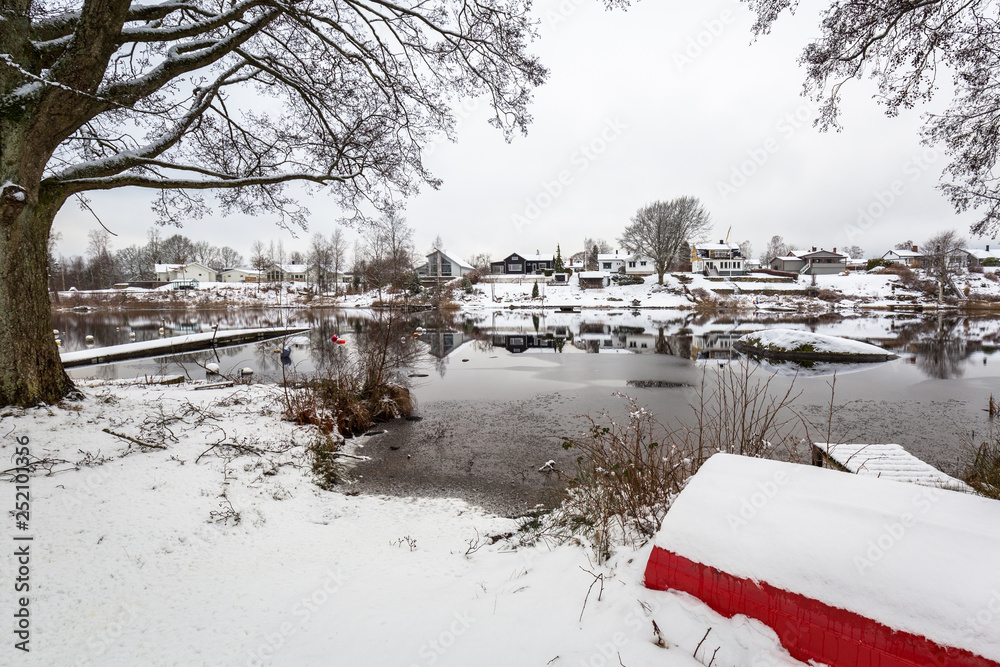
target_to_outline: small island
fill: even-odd
[[[808,331],[785,329],[770,329],[746,335],[735,342],[733,346],[736,351],[753,356],[775,359],[802,361],[853,362],[879,362],[897,358],[897,355],[877,346],[862,342],[839,337],[813,333]]]

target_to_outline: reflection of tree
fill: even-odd
[[[975,342],[964,337],[953,321],[944,322],[939,318],[936,328],[931,335],[920,338],[913,347],[916,352],[916,365],[930,377],[940,379],[958,378],[964,375],[965,361],[978,346]]]

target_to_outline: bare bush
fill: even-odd
[[[668,429],[633,398],[618,393],[626,402],[628,419],[620,423],[604,411],[597,418],[585,417],[589,424],[586,437],[580,440],[564,439],[564,448],[579,450],[576,474],[570,481],[569,498],[552,517],[556,536],[581,535],[590,540],[600,561],[606,560],[616,542],[637,546],[656,534],[672,502],[685,483],[713,453],[724,452],[747,456],[793,458],[801,433],[809,428],[790,407],[797,397],[793,381],[785,391],[771,391],[773,375],[761,380],[759,367],[746,360],[720,369],[712,377],[706,368],[689,418]]]

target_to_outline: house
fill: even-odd
[[[918,246],[914,245],[911,250],[899,249],[890,250],[883,255],[882,259],[888,263],[895,264],[901,264],[913,268],[918,268],[924,265],[925,255],[919,251]]]
[[[835,247],[831,252],[814,247],[809,251],[792,251],[786,256],[774,258],[769,265],[771,269],[781,271],[797,273],[804,275],[834,275],[844,272],[847,268],[847,256],[837,252]]]
[[[305,264],[281,264],[273,263],[262,272],[263,276],[263,280],[274,282],[299,282],[314,281],[315,277],[315,269]]]
[[[416,269],[418,275],[422,278],[438,278],[445,279],[460,278],[472,273],[475,269],[468,263],[439,249],[435,249],[427,255],[427,262]]]
[[[155,271],[157,276],[157,280],[164,282],[171,282],[177,280],[197,280],[203,282],[216,282],[217,278],[217,274],[215,270],[200,263],[193,262],[184,264],[155,264]]]
[[[628,275],[645,276],[656,274],[656,271],[653,258],[644,255],[635,254],[626,258],[625,265],[625,273]]]
[[[718,243],[697,243],[692,245],[691,256],[692,272],[701,273],[707,276],[741,276],[747,273],[745,262],[738,244],[720,240]]]
[[[579,285],[581,289],[602,289],[610,285],[611,274],[606,271],[583,271],[578,274],[579,278]]]
[[[251,283],[258,282],[261,273],[253,269],[247,268],[229,268],[223,270],[220,274],[219,281],[229,283],[243,283],[247,282]]]
[[[1000,264],[1000,251],[995,250],[991,250],[990,246],[986,245],[985,249],[977,249],[965,248],[960,251],[962,255],[959,262],[968,267],[979,266],[995,266]]]
[[[617,250],[613,253],[598,253],[598,270],[616,273],[624,272],[627,258],[624,254],[620,255]]]
[[[491,263],[491,272],[495,274],[531,274],[537,271],[554,270],[555,259],[552,253],[545,254],[537,252],[533,255],[522,255],[514,253],[502,260]]]

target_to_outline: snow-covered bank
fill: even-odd
[[[856,272],[845,275],[815,276],[801,276],[792,280],[759,274],[729,279],[692,274],[667,274],[662,285],[658,285],[656,276],[646,276],[642,284],[628,285],[611,284],[601,289],[581,289],[577,276],[571,276],[568,284],[538,283],[539,297],[533,297],[536,275],[520,279],[505,276],[498,279],[490,277],[466,290],[456,280],[452,296],[453,304],[464,310],[519,308],[633,308],[713,309],[734,308],[760,310],[776,309],[815,310],[870,308],[937,308],[937,296],[904,288],[897,274]],[[427,304],[428,296],[373,290],[359,294],[317,295],[304,283],[265,284],[201,283],[199,289],[180,291],[167,288],[61,292],[58,308],[85,306],[100,308],[179,307],[369,307],[382,303]],[[990,299],[1000,299],[1000,282],[970,273],[959,278],[955,284],[964,291],[967,286],[978,307],[988,307]]]
[[[30,476],[31,511],[28,529],[17,534],[31,536],[29,654],[16,650],[12,633],[0,649],[0,663],[16,665],[509,665],[704,665],[718,648],[714,665],[796,665],[765,626],[744,618],[724,619],[688,596],[646,590],[641,583],[648,550],[621,554],[605,567],[592,564],[584,546],[542,544],[514,549],[515,538],[492,540],[489,536],[516,532],[517,521],[492,515],[460,501],[357,496],[320,490],[313,482],[304,445],[314,436],[311,429],[280,421],[280,390],[264,385],[192,392],[182,387],[92,384],[84,401],[50,408],[4,409],[0,455],[10,460],[21,437],[40,464]],[[13,548],[0,561],[0,613],[15,610]],[[665,650],[654,645],[653,619],[670,646]],[[8,516],[2,532],[10,547],[16,528]],[[5,504],[13,509],[13,488],[6,484]],[[603,594],[593,578],[585,569],[604,576]],[[696,660],[691,654],[710,627]],[[114,433],[159,447],[143,447]]]

